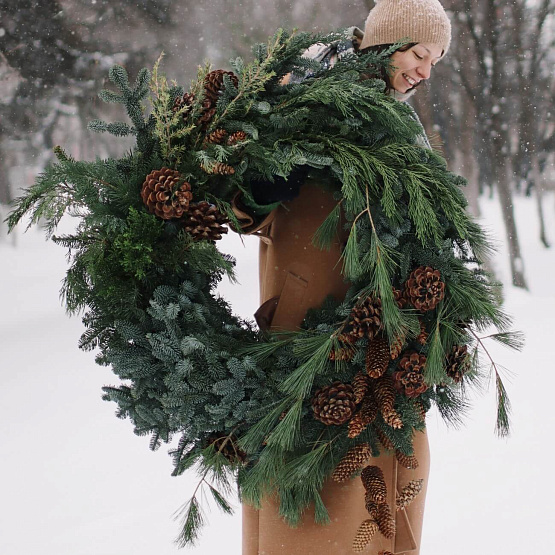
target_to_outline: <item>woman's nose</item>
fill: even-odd
[[[421,63],[417,68],[417,72],[420,78],[423,79],[428,79],[430,78],[431,70],[432,67],[431,63]]]

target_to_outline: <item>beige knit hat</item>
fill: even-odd
[[[376,5],[370,12],[366,21],[364,37],[360,45],[360,49],[383,44],[393,44],[404,39],[417,43],[433,43],[442,47],[444,55],[447,51],[451,40],[451,24],[444,9],[438,0],[375,0]]]

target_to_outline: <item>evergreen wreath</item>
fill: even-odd
[[[383,450],[394,450],[399,460],[412,465],[412,435],[423,428],[425,413],[434,403],[448,423],[458,424],[467,406],[467,390],[492,371],[497,389],[497,430],[502,436],[509,431],[508,401],[499,370],[486,349],[484,336],[519,349],[521,336],[509,331],[510,321],[500,307],[498,285],[487,276],[481,264],[491,248],[480,227],[465,213],[464,180],[448,171],[442,157],[417,143],[422,130],[409,107],[387,96],[378,69],[387,67],[390,52],[343,56],[333,68],[323,71],[319,63],[301,56],[312,44],[342,39],[341,32],[323,36],[279,31],[265,44],[254,46],[254,61],[232,60],[232,72],[203,67],[187,92],[166,80],[156,63],[152,75],[144,68],[132,85],[124,68],[114,65],[108,76],[119,91],[101,91],[102,100],[124,104],[132,124],[92,121],[89,129],[119,136],[136,135],[136,146],[123,158],[81,162],[56,149],[57,160],[16,203],[8,221],[10,229],[28,215],[32,224],[44,223],[49,237],[69,250],[71,263],[61,289],[68,313],[83,313],[82,350],[97,349],[96,362],[111,367],[122,383],[104,389],[104,399],[117,402],[119,418],[130,418],[138,435],[151,435],[151,448],[180,437],[172,452],[175,476],[196,465],[201,475],[197,489],[183,508],[183,525],[178,541],[181,546],[195,541],[204,518],[197,490],[207,488],[223,511],[232,512],[225,494],[235,481],[242,499],[258,507],[265,494],[278,492],[281,514],[293,526],[311,502],[318,522],[330,521],[319,493],[326,478],[360,468],[360,452],[377,456]],[[233,280],[234,261],[215,245],[228,224],[241,231],[230,202],[238,192],[253,214],[261,216],[276,207],[256,205],[249,183],[284,178],[300,166],[309,166],[311,176],[334,192],[337,204],[313,237],[317,248],[329,247],[342,225],[349,236],[342,257],[342,273],[351,286],[344,300],[328,299],[320,308],[308,311],[301,331],[267,335],[236,316],[214,289],[225,274]],[[72,235],[53,235],[62,216],[68,213],[79,219]],[[309,76],[299,83],[281,85],[284,75]],[[483,352],[491,364],[481,365]]]

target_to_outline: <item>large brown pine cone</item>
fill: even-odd
[[[396,510],[405,509],[416,497],[422,489],[424,480],[422,478],[417,480],[411,480],[401,491],[396,497]]]
[[[195,203],[191,203],[188,212],[183,220],[184,226],[184,230],[192,235],[195,241],[200,240],[216,241],[221,239],[223,234],[228,233],[228,228],[224,225],[230,221],[225,215],[220,212],[216,206],[205,201]]]
[[[353,541],[352,547],[353,551],[358,553],[364,551],[364,549],[372,539],[375,534],[379,529],[377,523],[371,519],[367,519],[361,523],[358,529],[355,537]]]
[[[405,296],[418,311],[425,312],[435,309],[438,303],[443,299],[445,291],[445,283],[441,281],[441,275],[439,271],[427,266],[420,266],[411,273],[405,285]]]
[[[384,502],[385,503],[379,503],[376,516],[376,520],[380,531],[387,539],[391,539],[395,536],[396,530],[396,524],[388,504]]]
[[[345,456],[343,457],[334,470],[332,475],[332,479],[337,482],[343,482],[350,478],[353,474],[362,468],[366,462],[371,456],[371,449],[369,443],[362,443],[349,449]]]
[[[406,396],[410,398],[415,398],[427,390],[427,386],[424,380],[423,370],[426,363],[426,357],[420,354],[415,351],[411,351],[403,355],[399,363],[400,370],[394,372],[393,377],[396,388]]]
[[[191,185],[187,182],[182,180],[178,171],[163,166],[161,169],[152,171],[146,178],[142,186],[141,195],[143,201],[150,212],[163,219],[176,219],[181,218],[188,209],[192,198]]]
[[[213,432],[207,439],[208,445],[213,445],[216,452],[220,452],[231,464],[245,463],[247,460],[247,454],[237,446],[237,438],[233,435],[229,436],[223,433],[217,432]]]
[[[382,328],[382,322],[381,318],[382,310],[380,299],[369,296],[360,304],[358,304],[352,309],[349,322],[350,334],[357,338],[361,338],[365,337],[369,339],[373,339],[378,334]]]
[[[351,419],[356,407],[352,385],[337,381],[316,391],[312,400],[312,406],[314,413],[314,417],[326,425],[340,425]]]
[[[391,451],[395,449],[394,444],[384,432],[382,429],[377,426],[374,426],[374,430],[376,433],[380,442],[385,449]]]
[[[353,379],[352,384],[355,397],[355,403],[358,404],[363,400],[369,388],[369,378],[366,374],[361,371],[359,371]]]
[[[370,424],[375,420],[378,412],[378,407],[375,399],[371,393],[368,393],[365,397],[358,412],[350,419],[348,426],[348,437],[352,439],[358,436]]]
[[[470,365],[469,357],[466,345],[455,345],[448,356],[446,364],[446,374],[457,383],[461,382]]]
[[[366,497],[379,504],[387,501],[387,488],[382,469],[376,466],[369,465],[362,470],[361,479],[366,491]]]
[[[369,341],[366,353],[365,365],[368,376],[375,379],[381,377],[387,369],[390,359],[390,350],[389,345],[386,339],[382,337],[377,337],[370,341]]]
[[[417,458],[413,455],[406,455],[399,450],[395,450],[395,456],[399,464],[405,468],[410,469],[414,469],[418,468],[419,464]]]
[[[373,382],[373,388],[374,394],[381,412],[388,411],[394,407],[395,395],[395,391],[393,382],[390,376],[385,375]]]
[[[403,349],[406,339],[405,335],[398,335],[392,342],[390,346],[390,358],[393,360],[399,357]]]

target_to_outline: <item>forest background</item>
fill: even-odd
[[[324,32],[354,25],[362,27],[373,0],[334,1],[330,0],[241,0],[169,1],[165,0],[0,0],[0,214],[21,187],[30,185],[36,175],[53,156],[53,146],[60,144],[78,160],[117,155],[130,146],[112,138],[91,134],[85,126],[90,119],[121,119],[122,114],[101,102],[96,95],[106,85],[108,68],[115,62],[124,65],[133,77],[142,66],[152,67],[162,51],[166,53],[163,68],[168,76],[185,86],[195,77],[198,65],[209,59],[216,68],[229,68],[229,58],[250,55],[250,46],[263,41],[280,26],[312,32]],[[536,201],[540,230],[538,239],[548,248],[550,242],[543,216],[545,191],[554,189],[555,116],[552,105],[555,98],[555,0],[443,0],[453,24],[453,42],[448,57],[438,65],[431,80],[415,96],[413,102],[435,146],[442,150],[452,170],[468,178],[467,194],[472,212],[479,216],[478,196],[496,194],[501,206],[509,251],[513,284],[527,289],[526,270],[518,235],[513,204],[514,195],[532,195]]]

